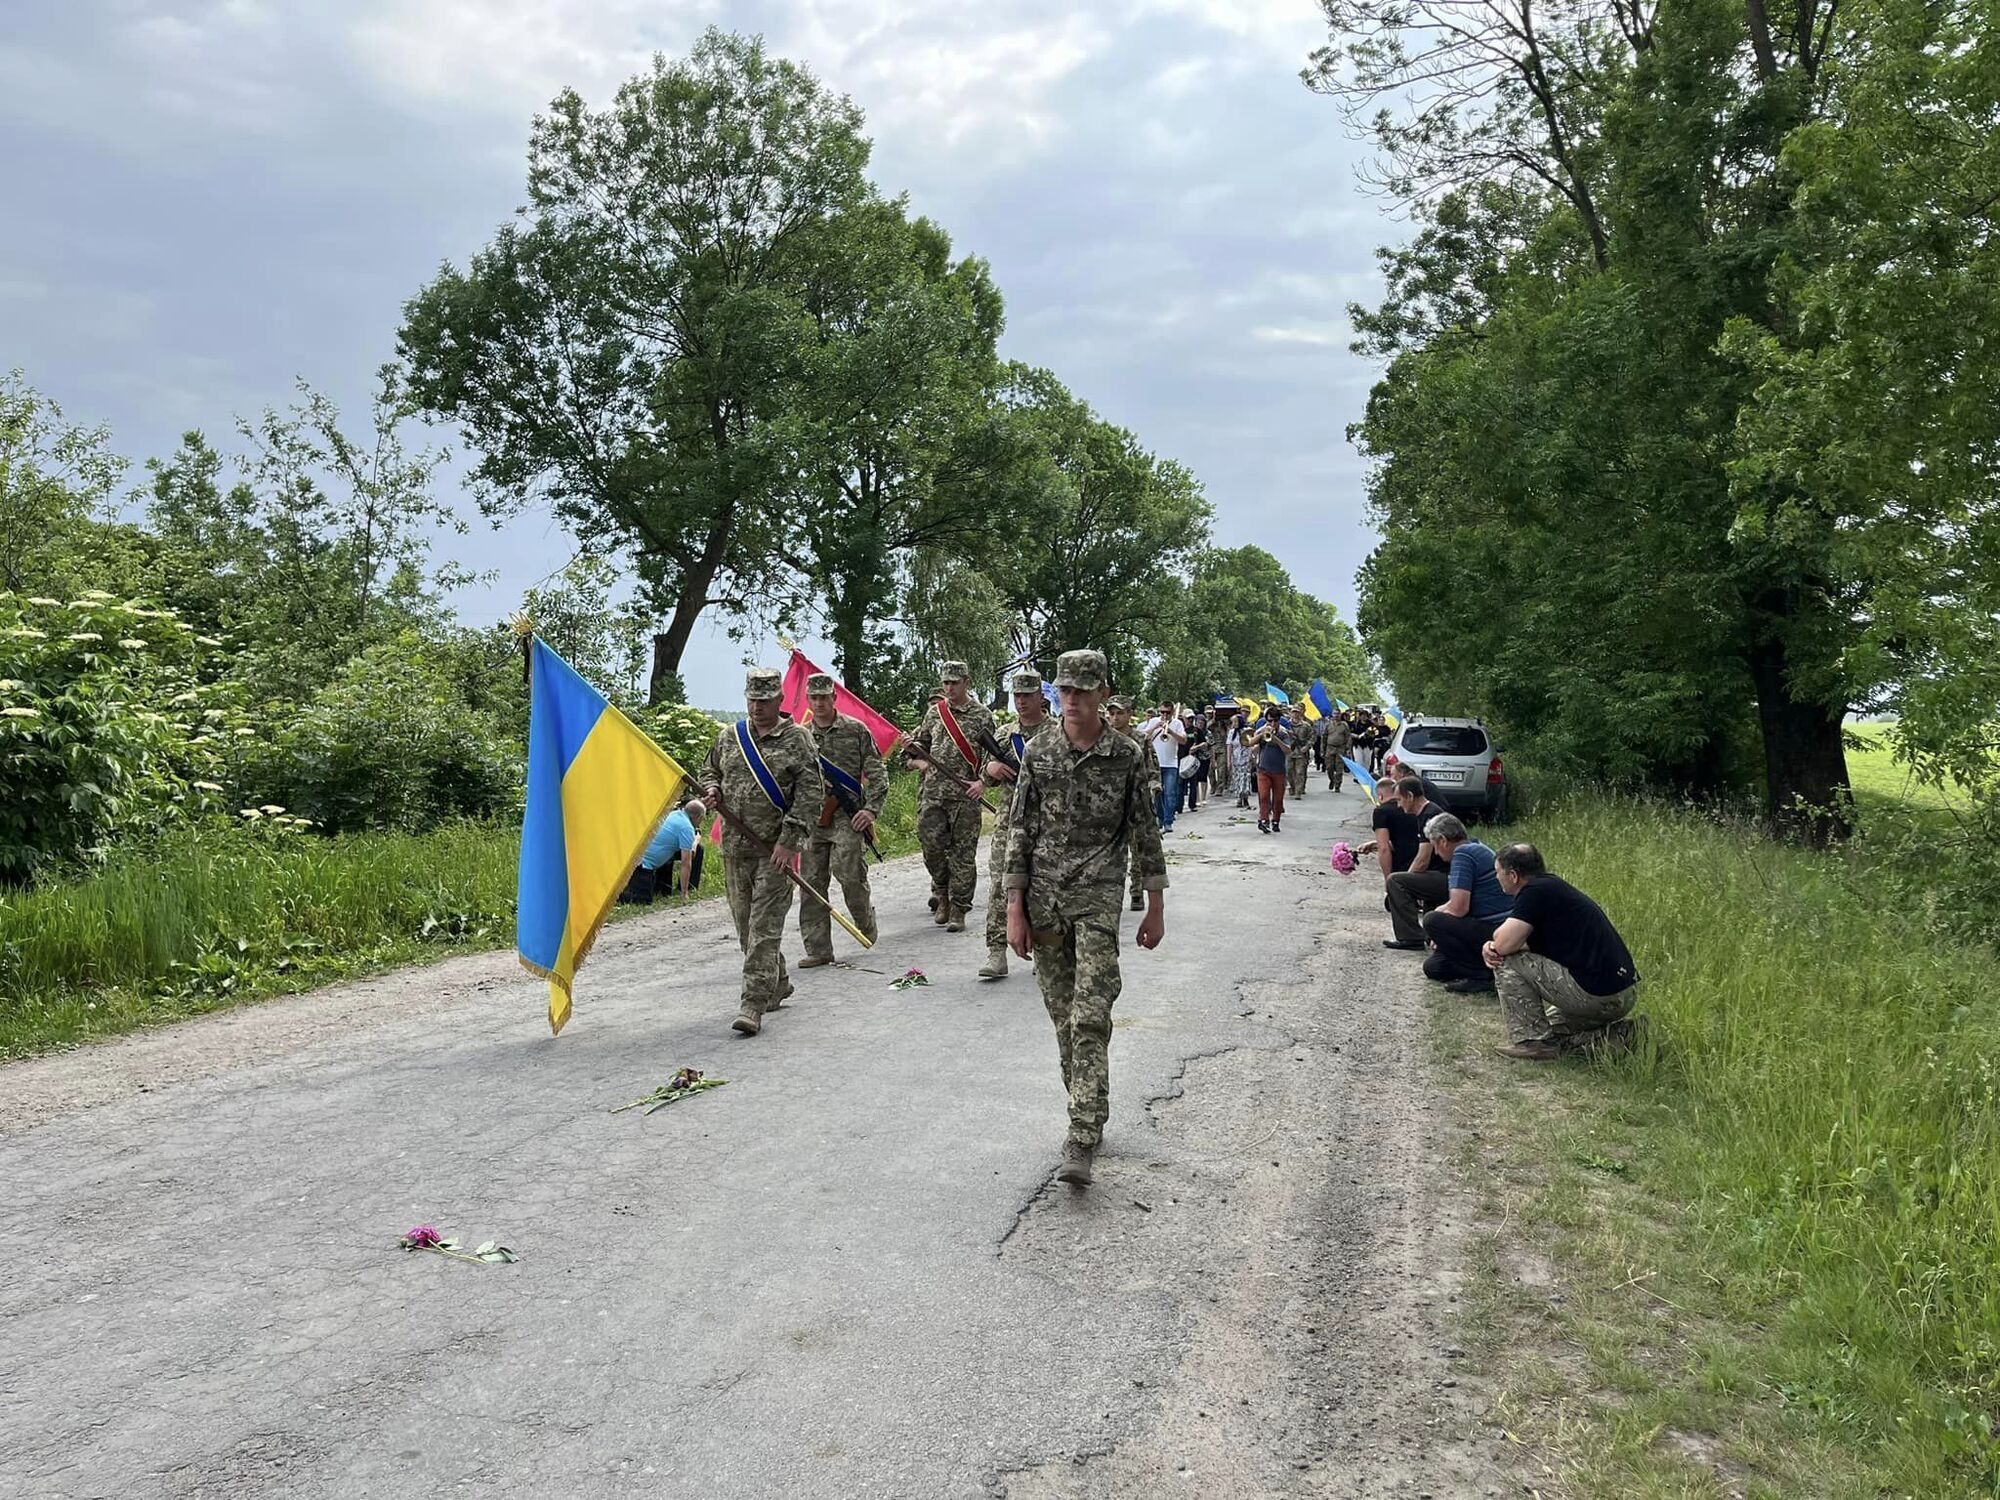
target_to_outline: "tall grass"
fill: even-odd
[[[1834,856],[1788,850],[1704,816],[1641,803],[1602,800],[1545,806],[1509,835],[1535,841],[1557,871],[1600,900],[1628,940],[1646,977],[1642,1003],[1662,1050],[1589,1075],[1569,1101],[1606,1117],[1645,1118],[1643,1183],[1665,1206],[1685,1205],[1692,1241],[1738,1317],[1763,1324],[1771,1340],[1768,1388],[1806,1419],[1868,1449],[1901,1494],[1938,1495],[2000,1485],[2000,1122],[1995,1056],[2000,1040],[1993,951],[1945,939],[1916,908],[1880,894],[1865,867]]]

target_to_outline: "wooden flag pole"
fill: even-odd
[[[872,949],[874,943],[831,903],[827,896],[814,888],[790,865],[785,865],[784,870],[788,878],[800,890],[824,906],[835,921],[858,943],[865,949]],[[760,837],[729,809],[718,795],[715,801],[715,810],[724,821],[751,842],[764,858],[770,859],[774,851],[772,845]]]

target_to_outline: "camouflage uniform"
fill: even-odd
[[[781,813],[751,771],[739,747],[734,726],[722,730],[708,755],[705,784],[720,788],[722,804],[760,839],[795,850],[805,850],[824,789],[812,732],[783,719],[771,733],[753,740],[789,807]],[[742,1011],[755,1018],[778,1006],[792,989],[780,946],[793,894],[792,883],[744,833],[725,822],[722,847],[727,895],[743,954]],[[776,669],[759,668],[748,673],[746,699],[778,698],[783,690]]]
[[[1105,732],[1088,752],[1072,750],[1059,720],[1034,737],[1016,795],[1005,880],[1008,890],[1024,892],[1025,913],[1033,935],[1035,971],[1057,1035],[1062,1072],[1069,1095],[1070,1140],[1094,1149],[1108,1117],[1109,1057],[1112,1007],[1121,989],[1117,939],[1128,850],[1135,849],[1146,890],[1165,890],[1168,880],[1158,824],[1144,771],[1145,752],[1127,736]],[[1064,652],[1056,679],[1064,686],[1099,687],[1106,681],[1103,657],[1094,651]]]
[[[1005,971],[1007,903],[1004,880],[1012,826],[1013,802],[1015,785],[997,784],[1001,798],[989,850],[989,895],[986,913],[985,934],[989,957],[989,968],[998,972],[981,969],[981,977],[1002,977]],[[1038,671],[1017,672],[1011,680],[1010,691],[1015,693],[1040,692],[1044,683]],[[997,735],[1006,753],[999,760],[1019,772],[1021,759],[1015,752],[1011,734]]]
[[[969,912],[976,886],[978,841],[981,824],[982,803],[966,795],[965,783],[982,778],[985,755],[980,735],[994,735],[996,721],[991,710],[975,701],[951,710],[976,759],[968,763],[943,724],[938,703],[933,701],[908,745],[910,751],[930,762],[919,787],[917,831],[931,881],[933,901],[943,919]],[[964,663],[946,662],[941,673],[944,683],[968,679]]]
[[[1337,713],[1326,720],[1323,742],[1326,769],[1331,789],[1337,792],[1342,788],[1346,770],[1343,757],[1351,753],[1353,738],[1352,731],[1344,716]]]
[[[1293,736],[1287,757],[1288,788],[1292,796],[1304,796],[1311,768],[1313,752],[1313,726],[1308,723],[1301,712],[1295,712],[1287,718]]]
[[[802,873],[808,884],[832,897],[829,876],[839,882],[843,899],[856,926],[872,940],[877,936],[865,840],[852,826],[853,813],[841,807],[834,795],[832,778],[824,777],[826,791],[804,854]],[[829,726],[814,726],[817,755],[862,783],[862,808],[879,816],[887,795],[887,777],[872,734],[859,720],[844,714]],[[801,902],[799,927],[808,958],[832,959],[832,914],[827,908],[808,898]],[[832,677],[817,673],[806,681],[809,696],[835,691]]]

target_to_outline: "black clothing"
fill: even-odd
[[[1379,834],[1386,833],[1390,840],[1392,873],[1407,870],[1419,851],[1424,846],[1423,827],[1430,819],[1446,811],[1428,800],[1417,814],[1405,813],[1397,803],[1378,804],[1373,813],[1371,827]]]
[[[1470,916],[1453,916],[1435,909],[1421,919],[1422,930],[1437,950],[1426,964],[1426,972],[1444,980],[1459,978],[1481,981],[1489,980],[1491,972],[1483,960],[1482,949],[1505,918],[1477,918]],[[1433,963],[1440,972],[1432,973]]]
[[[1420,914],[1442,905],[1449,900],[1448,873],[1442,869],[1419,872],[1402,871],[1391,875],[1386,886],[1384,904],[1391,916],[1394,935],[1398,941],[1416,943],[1425,940],[1425,932],[1419,924]]]
[[[1640,979],[1627,946],[1596,902],[1557,876],[1545,874],[1528,881],[1515,896],[1512,916],[1530,925],[1527,949],[1561,964],[1585,992],[1597,996],[1616,995]]]

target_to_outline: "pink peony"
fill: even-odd
[[[1351,875],[1357,867],[1357,859],[1353,850],[1346,841],[1339,841],[1333,845],[1331,853],[1331,864],[1333,869],[1344,875]]]
[[[435,1248],[442,1244],[443,1238],[440,1232],[432,1226],[421,1225],[410,1229],[402,1239],[402,1246],[408,1249]]]

